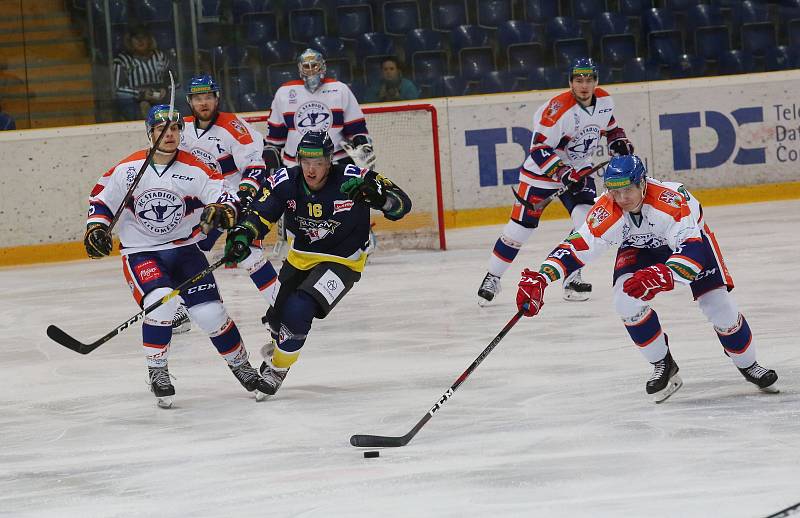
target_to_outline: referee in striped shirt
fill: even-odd
[[[164,103],[167,97],[168,71],[170,64],[166,55],[156,48],[156,42],[149,29],[143,25],[138,25],[131,28],[125,39],[125,49],[113,60],[115,83],[115,102],[121,116],[126,120],[135,120],[144,119],[150,108],[154,105]]]

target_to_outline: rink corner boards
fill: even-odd
[[[752,185],[711,189],[692,189],[703,205],[707,206],[800,199],[800,182]],[[27,245],[0,248],[0,267],[87,259],[83,244],[80,240],[74,242]],[[508,220],[510,206],[495,207],[461,210],[447,210],[444,214],[446,228],[450,229],[486,225],[502,224]],[[553,203],[545,210],[542,219],[560,219],[567,218],[567,212],[560,203]]]

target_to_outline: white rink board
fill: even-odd
[[[498,305],[480,310],[474,296],[499,226],[452,231],[447,252],[412,251],[374,256],[357,286],[327,319],[316,322],[301,356],[275,400],[258,404],[249,399],[199,330],[175,338],[170,365],[177,391],[175,409],[157,410],[147,389],[139,329],[127,331],[84,358],[49,341],[43,331],[55,322],[84,340],[95,339],[136,311],[116,258],[1,270],[4,374],[0,381],[0,516],[19,517],[159,516],[446,517],[498,516],[507,517],[763,517],[800,501],[800,400],[796,288],[800,283],[796,242],[776,237],[791,235],[800,223],[800,201],[706,208],[706,219],[719,240],[737,286],[734,294],[754,333],[760,362],[779,371],[781,394],[766,396],[747,384],[723,353],[714,333],[685,288],[658,295],[654,302],[686,384],[665,404],[653,405],[643,391],[650,371],[611,309],[611,254],[589,267],[583,277],[595,284],[593,299],[585,303],[562,302],[558,286],[550,289],[542,315],[519,323],[406,448],[382,449],[380,459],[366,459],[347,442],[351,433],[403,434],[411,428],[514,314],[515,272],[537,263],[569,229],[569,221],[547,221],[523,250],[505,280]],[[245,274],[227,269],[217,276],[229,311],[238,322],[256,363],[264,332],[258,321],[264,307]]]

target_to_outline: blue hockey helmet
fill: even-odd
[[[163,124],[170,120],[169,116],[170,106],[165,104],[161,104],[152,106],[148,113],[147,117],[145,121],[148,137],[151,136],[154,128]],[[177,109],[172,109],[172,121],[177,122],[180,128],[183,129],[184,125],[183,119]]]
[[[193,94],[214,93],[217,98],[219,98],[220,92],[219,86],[210,74],[203,74],[192,77],[189,84],[187,92],[187,102]]]
[[[330,157],[333,153],[333,143],[329,135],[324,131],[308,131],[302,137],[297,150],[297,158],[311,158]]]
[[[297,64],[300,76],[304,82],[305,87],[312,93],[316,91],[322,83],[326,72],[326,64],[323,54],[313,48],[307,48],[299,55]]]
[[[612,158],[603,174],[603,179],[605,186],[608,190],[623,188],[633,185],[640,185],[646,175],[646,168],[642,160],[636,155],[620,155]]]
[[[598,70],[597,66],[592,58],[577,58],[572,60],[569,70],[569,76],[570,82],[576,75],[584,75],[591,76],[596,80],[598,77]]]

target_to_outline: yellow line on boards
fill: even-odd
[[[699,189],[690,191],[706,206],[787,200],[800,198],[800,182],[779,183],[710,189]],[[39,263],[56,262],[84,259],[88,260],[82,242],[67,242],[50,244],[28,245],[0,248],[0,266],[12,266]],[[511,205],[501,207],[484,208],[445,212],[445,224],[448,229],[505,223],[509,217]],[[555,202],[548,206],[543,213],[542,220],[567,218],[568,214],[561,203]],[[119,245],[115,243],[115,255]]]

